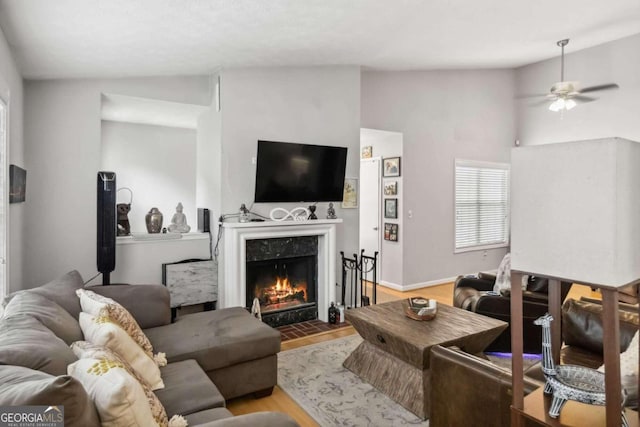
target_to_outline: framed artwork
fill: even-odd
[[[397,195],[397,181],[390,181],[384,183],[384,194],[385,196],[392,195]]]
[[[390,158],[383,158],[383,177],[400,177],[400,157],[394,157]]]
[[[344,185],[342,205],[341,204],[342,208],[358,208],[358,178],[345,178]]]
[[[387,218],[397,218],[397,203],[398,199],[393,198],[395,199],[385,199],[385,204],[384,217]]]
[[[19,167],[15,165],[11,164],[9,167],[9,203],[17,203],[24,202],[26,197],[26,170]]]
[[[366,158],[371,158],[372,156],[372,146],[363,146],[362,149],[361,158],[365,159]]]
[[[384,225],[384,239],[388,241],[392,241],[397,242],[398,240],[398,224],[386,223]]]

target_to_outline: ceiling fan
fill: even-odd
[[[544,97],[548,98],[540,102],[543,104],[552,101],[548,108],[554,112],[570,110],[576,106],[578,101],[582,103],[594,101],[598,98],[587,96],[583,94],[599,91],[616,89],[620,88],[617,84],[613,83],[604,84],[580,88],[578,81],[564,81],[564,47],[569,43],[569,39],[564,39],[557,42],[557,44],[561,49],[561,75],[560,82],[555,83],[551,88],[549,94],[530,95],[526,97]]]

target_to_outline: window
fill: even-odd
[[[455,252],[461,252],[501,247],[507,246],[509,242],[509,175],[510,169],[509,164],[481,162],[455,159]]]

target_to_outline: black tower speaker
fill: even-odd
[[[197,221],[198,231],[203,232],[210,232],[210,213],[209,209],[205,208],[198,208],[197,211],[198,216]]]
[[[103,275],[103,285],[110,285],[110,272],[115,269],[116,233],[116,174],[113,172],[106,172],[102,171],[97,173],[97,270]]]

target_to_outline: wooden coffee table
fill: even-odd
[[[343,363],[345,367],[404,407],[424,420],[429,416],[430,380],[430,348],[435,345],[456,346],[469,353],[480,353],[509,325],[502,321],[450,306],[439,304],[436,318],[430,321],[416,321],[405,316],[404,310],[407,305],[406,299],[397,301],[347,310],[345,316],[364,340]]]

